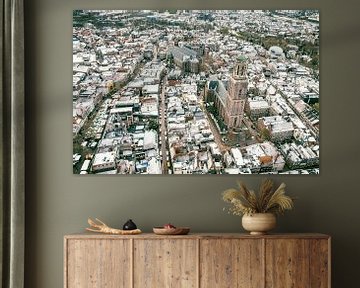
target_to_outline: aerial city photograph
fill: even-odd
[[[319,174],[319,131],[320,127],[319,84],[319,10],[73,10],[73,126],[73,174],[117,175],[134,174]]]

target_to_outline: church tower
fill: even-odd
[[[237,58],[237,62],[234,67],[232,75],[229,80],[228,89],[228,95],[226,101],[225,110],[225,122],[229,129],[235,129],[240,128],[243,119],[245,103],[246,103],[247,95],[248,82],[247,75],[247,60],[243,55]]]

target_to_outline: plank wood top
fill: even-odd
[[[153,233],[144,233],[136,235],[115,235],[96,233],[85,232],[83,233],[79,233],[69,234],[64,236],[65,239],[130,239],[161,239],[165,238],[182,239],[196,239],[211,238],[234,239],[241,239],[245,238],[258,239],[273,239],[271,238],[280,239],[328,239],[331,237],[329,235],[318,233],[290,233],[282,234],[272,233],[264,235],[252,235],[245,233],[190,233],[187,235],[157,235]]]

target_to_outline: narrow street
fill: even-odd
[[[167,127],[166,128],[165,114],[166,110],[165,109],[165,86],[167,82],[167,77],[165,76],[163,80],[163,83],[161,87],[160,100],[160,124],[161,134],[160,132],[161,145],[162,165],[162,173],[164,174],[168,174],[167,160],[167,156],[166,151],[167,151],[166,146],[166,140],[165,135]]]
[[[162,80],[160,96],[159,110],[160,110],[159,114],[159,118],[160,136],[161,146],[160,144],[161,158],[161,166],[162,174],[168,174],[167,157],[167,145],[165,135],[167,129],[165,116],[166,110],[165,105],[166,107],[165,100],[165,90],[167,83],[167,77],[165,76]],[[157,61],[158,49],[157,45],[156,47],[155,45],[153,52],[154,52],[153,59],[152,61],[155,62]]]
[[[318,132],[307,118],[299,112],[289,100],[287,96],[278,86],[274,81],[271,81],[271,84],[275,87],[277,92],[279,92],[279,93],[289,106],[293,111],[307,127],[315,138],[318,137]]]
[[[258,136],[258,131],[256,129],[252,128],[253,125],[257,125],[253,123],[249,118],[243,117],[243,122],[247,128],[249,132],[254,138],[255,139],[257,139],[257,142],[263,142],[263,141],[259,135]],[[247,143],[246,145],[248,145]]]

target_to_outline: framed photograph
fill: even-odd
[[[281,174],[319,174],[319,10],[172,10],[73,10],[73,174]]]

